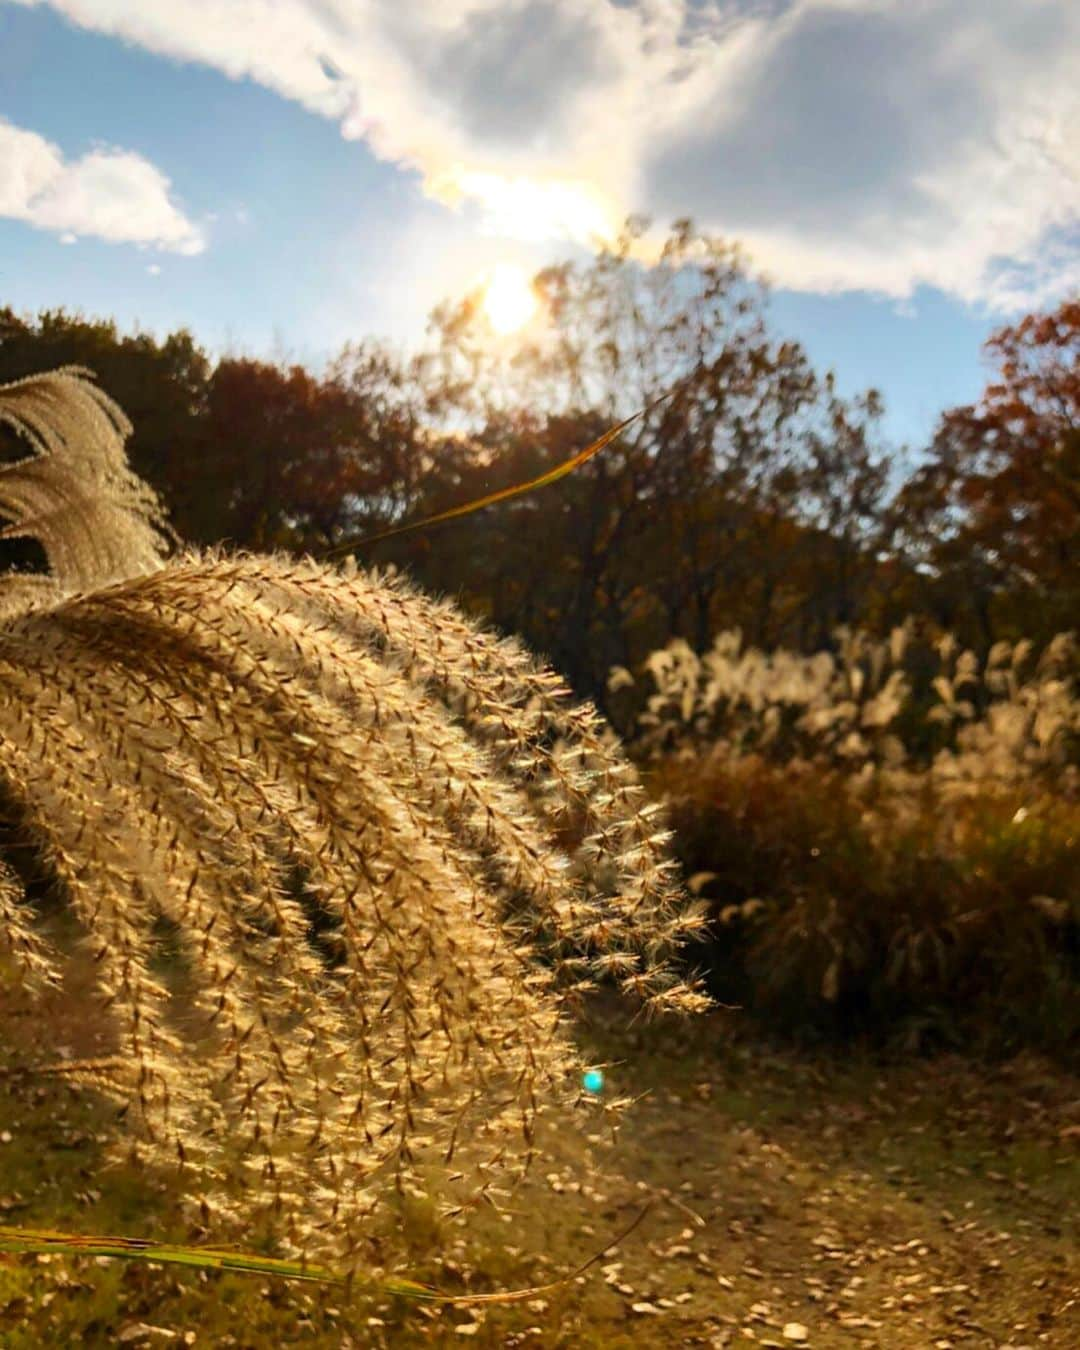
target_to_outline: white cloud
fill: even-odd
[[[754,259],[781,284],[806,290],[871,289],[901,300],[922,283],[1001,309],[1043,300],[1076,283],[1080,237],[1080,8],[1074,0],[616,0],[274,0],[51,0],[72,21],[178,59],[204,62],[236,78],[249,77],[339,124],[345,136],[365,139],[380,157],[420,172],[427,194],[445,203],[479,202],[494,229],[516,238],[611,233],[628,212],[643,210],[664,222],[681,215],[746,243]]]
[[[60,149],[36,133],[0,120],[0,214],[58,234],[61,243],[74,243],[79,236],[93,236],[112,242],[129,242],[186,254],[198,253],[204,246],[202,234],[170,200],[168,179],[154,166],[137,154],[120,149],[94,148],[78,159],[66,161]]]

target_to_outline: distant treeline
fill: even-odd
[[[89,367],[134,422],[131,462],[164,495],[178,533],[190,542],[318,553],[387,525],[433,513],[552,468],[619,419],[677,385],[676,392],[598,456],[563,481],[458,522],[365,548],[361,562],[395,563],[548,655],[580,691],[601,698],[611,666],[632,668],[674,636],[703,651],[718,630],[738,627],[754,646],[817,650],[844,624],[881,634],[911,613],[982,651],[1001,639],[1044,638],[1076,625],[1080,609],[1080,300],[1001,329],[987,345],[997,372],[978,405],[943,411],[933,439],[902,467],[881,441],[878,393],[842,400],[831,376],[814,373],[801,347],[768,332],[763,287],[748,272],[737,250],[682,223],[673,228],[661,265],[645,271],[628,256],[635,228],[586,267],[560,264],[536,278],[552,322],[543,339],[507,341],[488,331],[476,296],[436,311],[426,353],[408,358],[371,340],[348,346],[324,372],[237,357],[211,360],[190,333],[122,335],[113,322],[54,311],[28,317],[0,308],[0,382],[70,362]],[[33,554],[10,541],[6,562],[34,567]]]

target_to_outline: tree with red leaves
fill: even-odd
[[[997,366],[997,378],[988,384],[978,405],[955,408],[942,415],[933,443],[931,460],[913,476],[900,498],[909,532],[924,545],[926,559],[947,583],[962,581],[987,640],[1021,614],[1025,630],[1075,627],[1080,609],[1080,300],[1068,300],[1051,313],[1031,315],[991,335],[985,350]]]

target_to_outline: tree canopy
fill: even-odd
[[[427,350],[405,357],[370,339],[350,344],[322,372],[229,355],[214,361],[188,332],[120,334],[113,322],[50,310],[31,319],[0,309],[0,381],[69,363],[89,367],[134,420],[131,465],[163,496],[178,534],[191,541],[320,554],[392,524],[429,515],[550,470],[622,418],[668,394],[615,442],[556,486],[504,502],[461,522],[385,541],[364,556],[399,566],[552,657],[580,692],[602,698],[610,666],[631,666],[675,636],[703,651],[717,631],[737,627],[756,645],[818,649],[842,623],[881,632],[913,610],[981,647],[1019,631],[1044,638],[1073,622],[1080,599],[1080,373],[1080,305],[1073,301],[1000,329],[986,346],[995,370],[978,404],[948,410],[905,480],[882,439],[880,394],[841,398],[832,372],[816,372],[799,344],[774,335],[767,321],[767,291],[734,247],[678,221],[656,266],[635,262],[632,246],[644,223],[631,221],[621,240],[588,263],[551,266],[534,279],[548,319],[540,338],[495,341],[477,296],[435,310]]]

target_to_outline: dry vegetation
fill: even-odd
[[[442,1307],[237,1275],[207,1275],[117,1262],[25,1257],[0,1266],[0,1343],[13,1350],[66,1345],[261,1350],[291,1345],[372,1350],[469,1344],[493,1350],[667,1350],[671,1347],[808,1346],[813,1350],[1003,1350],[1072,1350],[1080,1339],[1080,1267],[1078,1263],[1080,1096],[1076,1081],[1032,1054],[993,1068],[954,1055],[919,1061],[786,1050],[750,1037],[744,1017],[717,1012],[676,1029],[630,1023],[631,1006],[605,1000],[589,1009],[581,1031],[584,1054],[606,1065],[613,1091],[647,1095],[622,1117],[617,1149],[599,1177],[589,1172],[584,1132],[560,1130],[549,1161],[532,1173],[502,1213],[489,1209],[469,1222],[440,1218],[429,1204],[410,1205],[403,1225],[412,1273],[454,1294],[527,1288],[570,1273],[650,1206],[639,1227],[579,1279],[515,1304]],[[107,1113],[57,1080],[18,1076],[0,1094],[0,1204],[6,1222],[166,1236],[183,1230],[183,1218],[167,1176],[99,1168]],[[35,1012],[55,1047],[89,1053],[96,1029],[59,997]],[[1,1000],[5,1023],[27,1006],[10,994]]]
[[[743,648],[739,633],[723,633],[701,658],[680,641],[651,656],[639,681],[623,669],[612,673],[612,691],[639,702],[631,746],[670,805],[678,850],[691,873],[691,887],[709,898],[715,924],[706,955],[716,993],[755,1007],[790,1027],[843,1034],[880,1032],[916,1046],[926,1039],[969,1043],[973,1029],[987,1049],[1033,1044],[1071,1057],[1080,1036],[1080,699],[1076,637],[1063,633],[1037,652],[1029,642],[997,643],[983,663],[949,637],[930,639],[911,621],[882,641],[841,630],[834,650],[808,656]]]
[[[34,902],[62,906],[96,972],[91,996],[109,1013],[104,1044],[61,1070],[118,1104],[113,1154],[178,1166],[203,1233],[219,1238],[265,1219],[287,1252],[372,1263],[371,1220],[382,1205],[427,1196],[434,1164],[443,1164],[440,1203],[473,1204],[532,1162],[538,1118],[581,1097],[581,1067],[565,1012],[597,979],[612,978],[651,1010],[700,1008],[706,1000],[681,983],[672,959],[696,918],[673,879],[663,830],[629,763],[607,738],[594,711],[569,702],[561,682],[517,645],[482,632],[453,609],[386,578],[273,557],[189,554],[163,562],[157,502],[125,469],[123,414],[76,370],[0,387],[0,414],[30,441],[32,455],[5,468],[3,504],[15,533],[38,537],[53,564],[48,579],[12,577],[0,640],[1,937],[12,969],[30,989],[57,985],[72,954],[41,935]],[[27,1068],[49,1069],[48,1043],[25,1045]]]

